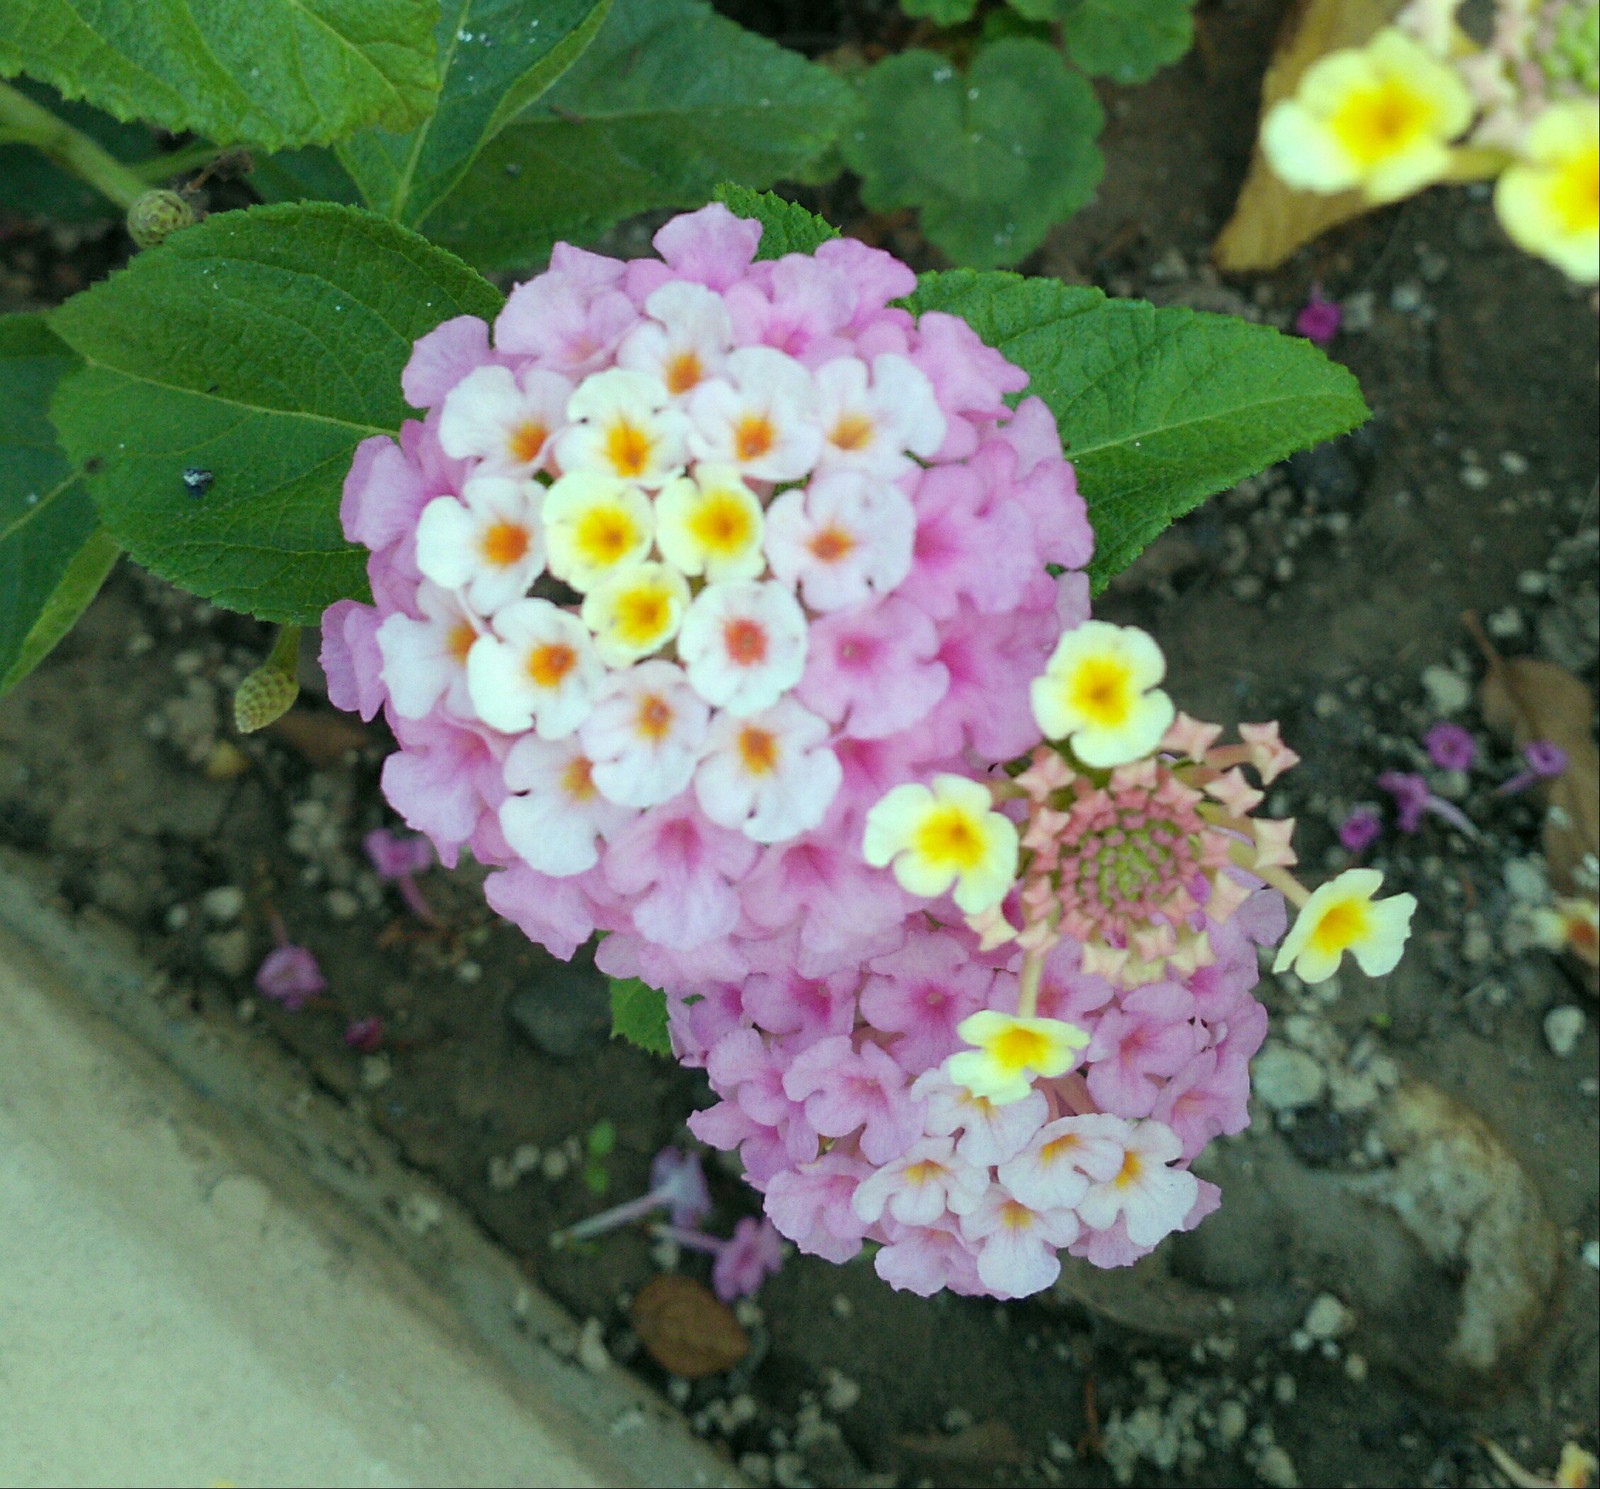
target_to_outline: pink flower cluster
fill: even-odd
[[[492,905],[560,957],[600,931],[602,970],[685,991],[783,964],[808,977],[830,977],[901,948],[915,900],[860,857],[863,816],[891,785],[1022,753],[1037,739],[1027,689],[1063,628],[1086,615],[1090,530],[1050,412],[1036,397],[1008,407],[1027,379],[955,317],[897,309],[915,277],[886,253],[840,238],[808,254],[754,262],[761,227],[714,205],[667,223],[654,238],[661,257],[622,262],[559,245],[547,272],[514,290],[492,328],[463,316],[420,339],[402,380],[406,397],[427,416],[358,446],[340,511],[347,536],[368,548],[373,605],[341,601],[325,614],[323,660],[332,701],[370,717],[382,709],[400,746],[382,773],[387,799],[450,865],[463,848],[496,869],[486,889]]]
[[[1266,1035],[1267,1012],[1250,994],[1258,975],[1256,948],[1282,936],[1285,906],[1277,891],[1259,888],[1218,925],[1195,911],[1213,960],[1129,990],[1084,970],[1078,943],[1062,937],[1047,956],[1037,996],[1037,1014],[1072,1024],[1090,1036],[1082,1067],[1059,1078],[1037,1081],[1023,1101],[996,1105],[952,1083],[942,1066],[961,1046],[957,1026],[978,1010],[1016,1011],[1024,952],[1014,945],[985,954],[967,927],[909,923],[903,944],[852,970],[812,979],[793,970],[797,943],[762,945],[760,970],[742,982],[720,980],[668,993],[670,1028],[681,1061],[705,1068],[720,1102],[689,1119],[695,1135],[716,1148],[737,1149],[773,1223],[802,1250],[841,1262],[876,1241],[876,1269],[890,1284],[926,1295],[941,1289],[1017,1298],[1049,1286],[1060,1273],[1059,1249],[1105,1267],[1129,1264],[1174,1231],[1192,1228],[1220,1202],[1217,1189],[1188,1172],[1188,1164],[1215,1135],[1241,1131],[1247,1121],[1248,1063]]]

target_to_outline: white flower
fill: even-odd
[[[465,377],[445,397],[439,424],[439,444],[451,458],[478,458],[494,473],[526,475],[543,466],[552,436],[566,424],[566,408],[573,385],[558,374],[533,366],[516,375],[508,368],[494,365],[479,367]]]
[[[594,785],[610,800],[622,806],[644,808],[666,801],[688,787],[707,732],[710,710],[690,686],[680,667],[656,659],[608,675],[579,736],[592,765]]]
[[[753,346],[733,351],[727,359],[722,376],[702,383],[689,399],[689,449],[695,459],[736,467],[746,478],[779,482],[799,479],[811,471],[821,450],[822,436],[815,414],[815,395],[809,371],[798,361],[771,347]]]
[[[556,442],[556,457],[563,472],[590,471],[654,490],[680,473],[683,463],[686,426],[682,413],[667,406],[666,386],[649,374],[626,368],[612,368],[589,375],[573,393],[566,410],[569,425]]]
[[[529,598],[506,607],[494,616],[494,634],[481,636],[467,656],[468,687],[474,708],[483,722],[506,733],[519,733],[533,726],[544,739],[557,739],[572,733],[587,714],[604,672],[588,632],[577,618],[543,599]]]
[[[975,1209],[989,1190],[989,1169],[974,1165],[956,1154],[952,1140],[947,1136],[925,1138],[914,1144],[906,1153],[870,1174],[856,1189],[851,1200],[857,1217],[866,1225],[877,1224],[885,1210],[896,1221],[906,1225],[930,1225],[947,1213],[962,1215]]]
[[[1347,869],[1310,895],[1280,947],[1272,969],[1276,974],[1292,966],[1298,978],[1309,984],[1321,982],[1334,973],[1345,951],[1350,951],[1365,974],[1375,977],[1391,972],[1402,954],[1417,901],[1411,894],[1395,895],[1379,902],[1373,898],[1383,882],[1381,872],[1368,868]]]
[[[789,490],[780,495],[767,512],[765,547],[774,575],[788,585],[798,586],[806,605],[815,611],[828,611],[861,604],[892,591],[910,573],[917,524],[916,511],[903,492],[873,476],[852,470],[817,476],[807,487]]]
[[[892,863],[895,878],[908,893],[935,899],[953,889],[956,906],[971,915],[1000,902],[1011,886],[1017,870],[1018,835],[1015,825],[992,808],[992,796],[982,784],[954,774],[936,774],[930,786],[914,783],[894,787],[868,811],[862,853],[869,866],[881,868]]]
[[[946,435],[946,423],[928,377],[904,356],[886,352],[873,358],[869,388],[867,363],[853,356],[829,361],[813,373],[818,415],[824,438],[818,464],[820,470],[852,469],[863,471],[890,481],[917,468],[906,452],[925,459],[937,452]]]
[[[483,617],[522,597],[543,569],[545,553],[539,525],[541,487],[533,480],[484,474],[468,478],[460,500],[450,496],[437,497],[423,508],[416,533],[417,563],[422,575],[443,587],[457,592],[467,606]]]
[[[1122,1167],[1125,1149],[1117,1137],[1098,1130],[1094,1118],[1068,1116],[1049,1123],[1039,1130],[1024,1150],[997,1167],[997,1179],[1020,1201],[1036,1209],[1075,1208],[1086,1193],[1091,1181],[1112,1180]]]
[[[820,825],[842,781],[842,767],[826,744],[830,726],[787,697],[767,709],[744,720],[723,712],[713,720],[694,780],[696,796],[704,814],[717,825],[740,831],[760,844],[786,841]]]
[[[959,1221],[962,1234],[969,1242],[979,1243],[978,1266],[979,1279],[993,1292],[1004,1297],[1024,1297],[1052,1285],[1061,1271],[1056,1249],[1076,1241],[1080,1228],[1077,1217],[1069,1210],[1035,1210],[1008,1194],[1000,1185],[992,1185],[982,1200]]]
[[[582,606],[582,619],[595,635],[595,647],[601,659],[611,666],[625,666],[658,650],[677,634],[690,600],[689,586],[680,573],[662,564],[651,562],[631,565],[611,573],[588,591]]]
[[[764,520],[760,503],[733,468],[702,461],[687,475],[665,486],[655,502],[656,543],[664,559],[689,576],[703,575],[712,582],[754,579],[766,568],[762,548]]]
[[[1090,619],[1063,634],[1046,666],[1046,673],[1031,683],[1032,711],[1047,740],[1069,739],[1075,755],[1090,767],[1107,768],[1130,762],[1154,751],[1176,714],[1169,696],[1155,687],[1165,676],[1165,660],[1153,639],[1142,630]]]
[[[592,764],[574,736],[554,742],[526,734],[513,745],[504,762],[504,782],[511,792],[499,809],[500,825],[510,846],[536,871],[558,877],[580,874],[598,862],[597,838],[602,839],[634,818],[633,811],[605,800],[592,781]]]
[[[742,718],[767,708],[798,682],[803,672],[808,638],[805,615],[793,596],[774,582],[710,584],[691,603],[678,639],[678,651],[694,688],[706,701]]]
[[[650,549],[654,525],[653,510],[648,496],[638,487],[596,472],[584,471],[564,475],[544,494],[543,513],[551,573],[580,591],[587,591],[608,575],[641,561]]]
[[[398,611],[389,615],[378,628],[376,638],[383,660],[381,676],[396,711],[402,718],[419,719],[428,714],[443,695],[446,709],[460,718],[474,717],[467,686],[466,659],[479,634],[478,622],[452,593],[424,579],[417,590],[417,604],[424,617],[416,620]]]
[[[1130,1242],[1149,1248],[1180,1227],[1199,1195],[1198,1182],[1191,1173],[1166,1166],[1182,1156],[1183,1144],[1172,1129],[1155,1119],[1134,1122],[1107,1115],[1078,1118],[1080,1129],[1119,1142],[1123,1150],[1121,1162],[1112,1178],[1092,1184],[1076,1208],[1083,1223],[1096,1230],[1107,1229],[1122,1215]]]
[[[1020,1152],[1049,1116],[1049,1103],[1043,1092],[1034,1087],[1022,1101],[999,1105],[951,1081],[942,1065],[926,1071],[913,1083],[910,1095],[927,1103],[924,1125],[929,1134],[940,1135],[962,1131],[957,1151],[971,1163],[986,1167],[1003,1163]]]
[[[719,373],[733,338],[730,316],[721,297],[703,285],[685,281],[671,281],[655,289],[645,300],[645,311],[653,319],[640,325],[625,338],[617,352],[617,365],[646,373],[659,380],[672,400],[683,400],[708,377]]]

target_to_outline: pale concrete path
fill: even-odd
[[[375,1232],[254,1141],[120,1029],[83,1005],[66,979],[6,931],[0,913],[0,1484],[165,1485],[573,1485],[728,1483],[729,1469],[646,1405],[614,1368],[595,1378],[543,1347],[518,1375],[487,1355],[458,1319]],[[480,1288],[498,1284],[490,1268],[476,1277]]]

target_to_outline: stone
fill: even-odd
[[[251,969],[251,940],[249,932],[243,926],[208,934],[202,939],[202,954],[207,965],[220,975],[231,980],[243,978]]]
[[[1325,1071],[1313,1057],[1298,1049],[1269,1040],[1252,1066],[1252,1085],[1255,1096],[1271,1110],[1281,1113],[1314,1104],[1322,1098],[1327,1086]]]
[[[1423,687],[1434,710],[1441,715],[1451,715],[1464,710],[1471,700],[1472,692],[1469,682],[1458,673],[1447,667],[1436,665],[1425,668],[1421,678]]]
[[[1582,1010],[1572,1005],[1563,1005],[1552,1009],[1546,1015],[1544,1021],[1544,1033],[1547,1045],[1558,1058],[1567,1058],[1572,1055],[1586,1025],[1586,1016]]]
[[[208,918],[221,925],[230,924],[238,919],[243,912],[246,902],[244,892],[236,886],[227,884],[217,886],[205,892],[201,898],[201,908]]]
[[[1342,1336],[1354,1328],[1356,1322],[1355,1315],[1341,1300],[1329,1293],[1323,1293],[1315,1299],[1306,1315],[1303,1326],[1306,1332],[1315,1340],[1331,1340]]]

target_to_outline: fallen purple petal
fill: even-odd
[[[263,960],[255,975],[254,984],[261,994],[283,1005],[288,1012],[296,1012],[326,989],[326,983],[314,955],[305,947],[293,944],[284,944],[273,949]]]

